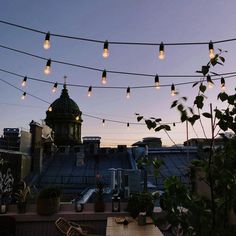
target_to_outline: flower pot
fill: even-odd
[[[38,198],[37,201],[37,213],[40,215],[52,215],[58,212],[60,208],[60,197],[53,197],[51,198]]]
[[[26,213],[27,202],[18,202],[17,205],[17,211],[19,214],[23,214]]]

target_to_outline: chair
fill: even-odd
[[[61,234],[61,235],[66,236],[88,236],[92,235],[93,236],[97,236],[94,234],[88,234],[88,232],[92,232],[93,230],[93,228],[87,225],[84,225],[82,226],[74,222],[70,221],[67,220],[61,217],[56,220],[55,225],[57,229]]]

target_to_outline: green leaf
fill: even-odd
[[[148,129],[152,129],[153,127],[153,130],[156,126],[156,122],[151,120],[145,120],[146,126],[147,124]]]
[[[199,109],[202,109],[204,104],[203,105],[204,97],[200,95],[198,95],[195,99],[194,104],[196,104]]]
[[[172,102],[171,108],[175,107],[176,106],[178,101],[176,100]]]
[[[224,92],[220,93],[219,92],[217,99],[219,99],[223,102],[227,100],[228,99],[228,95]]]
[[[202,113],[203,116],[207,118],[212,118],[212,115],[210,113],[204,112],[206,113]]]
[[[196,82],[191,86],[194,87],[200,82]]]
[[[202,74],[205,76],[209,71],[210,66],[202,66]]]
[[[163,130],[163,126],[161,125],[155,128],[155,132],[157,132],[161,130],[162,128]]]
[[[182,100],[187,101],[187,97],[181,97]]]
[[[171,129],[172,128],[168,125],[164,125],[165,130],[170,131]]]
[[[228,96],[228,102],[230,105],[234,105],[235,104],[236,96],[236,95],[230,95],[232,96]]]
[[[138,116],[137,119],[138,122],[142,120],[143,118],[143,116]]]
[[[219,56],[220,60],[224,63],[225,62],[225,58],[221,56]]]
[[[216,118],[221,119],[222,117],[222,112],[220,110],[216,109],[215,110],[215,114]]]
[[[179,104],[177,107],[177,108],[180,112],[184,110],[184,108],[182,104]]]
[[[162,119],[161,118],[157,118],[156,120],[155,118],[155,122],[157,122],[157,123],[162,121]]]
[[[199,87],[199,89],[203,94],[206,90],[206,86],[201,83]]]

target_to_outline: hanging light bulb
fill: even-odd
[[[22,100],[24,100],[26,96],[26,92],[24,92],[21,97]]]
[[[92,93],[92,86],[89,86],[88,91],[88,97],[91,97]]]
[[[105,125],[105,119],[103,119],[102,122],[103,128]]]
[[[210,41],[209,44],[209,55],[210,59],[213,59],[215,56],[214,50],[214,46],[212,41]]]
[[[176,125],[174,121],[173,126],[174,128]]]
[[[52,108],[51,105],[48,109],[49,112],[52,112]]]
[[[130,126],[130,123],[127,123],[127,127],[129,130]]]
[[[102,81],[101,79],[102,84],[106,84],[107,82],[107,78],[106,77],[107,75],[106,70],[103,70],[102,77]]]
[[[171,86],[171,96],[175,96],[176,94],[175,85],[173,83]]]
[[[225,91],[225,80],[222,76],[221,78],[221,90],[222,92]]]
[[[54,93],[57,91],[58,83],[56,82],[53,87],[52,90],[53,94]]]
[[[51,70],[51,59],[49,59],[46,64],[44,71],[44,72],[46,75],[50,74]]]
[[[157,74],[155,77],[155,87],[156,89],[160,89],[160,87],[159,76]]]
[[[80,117],[78,116],[76,116],[75,120],[76,118],[76,121],[79,121]]]
[[[210,75],[207,75],[207,81],[208,87],[209,89],[213,87],[214,84],[212,80]]]
[[[104,58],[108,58],[109,54],[109,49],[108,48],[109,44],[107,40],[104,42],[103,53],[104,54],[102,54]]]
[[[50,46],[50,32],[48,32],[45,37],[44,44],[43,46],[45,50],[46,48],[46,50],[50,48],[51,44]]]
[[[22,81],[21,86],[24,87],[26,86],[27,78],[27,77],[26,75]]]
[[[164,48],[164,44],[162,41],[159,47],[159,56],[158,56],[160,60],[163,60],[165,57]]]
[[[126,98],[129,99],[131,95],[130,92],[130,87],[128,87],[126,93]]]

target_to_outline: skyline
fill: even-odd
[[[1,20],[41,30],[47,32],[112,41],[149,42],[206,42],[236,37],[232,24],[236,19],[234,11],[236,3],[232,1],[223,2],[210,0],[206,4],[203,0],[192,3],[186,0],[176,3],[169,1],[161,4],[151,0],[148,4],[141,1],[115,2],[108,1],[95,2],[89,1],[84,2],[72,1],[66,5],[64,1],[49,1],[47,5],[34,1],[13,1],[3,3],[1,9]],[[44,57],[109,70],[154,74],[173,75],[189,74],[194,75],[196,71],[209,60],[208,46],[201,46],[165,47],[166,57],[162,61],[158,59],[158,47],[152,46],[139,46],[109,45],[110,55],[106,60],[102,56],[103,45],[86,42],[51,37],[51,46],[50,50],[44,50],[43,45],[44,36],[31,32],[0,24],[0,44]],[[93,95],[88,99],[87,94],[87,88],[68,87],[70,96],[78,105],[83,113],[106,119],[137,123],[135,112],[148,117],[160,117],[165,122],[176,122],[180,120],[178,112],[170,108],[172,100],[178,99],[170,97],[170,87],[158,89],[154,88],[131,90],[131,98],[127,100],[125,96],[126,90],[99,89],[93,90]],[[28,56],[14,53],[0,48],[1,58],[1,64],[0,68],[31,77],[63,83],[64,74],[68,77],[68,83],[101,86],[101,73],[57,64],[53,64],[51,74],[46,76],[43,72],[45,62]],[[28,125],[32,119],[38,122],[45,117],[48,105],[29,96],[22,102],[20,98],[22,93],[0,81],[0,108],[1,112],[0,135],[5,127],[18,127],[29,128]],[[156,133],[147,129],[145,125],[133,125],[127,130],[126,124],[120,124],[107,122],[104,128],[100,120],[87,117],[83,117],[82,136],[101,136],[102,146],[107,146],[121,144],[131,144],[148,136],[161,137],[164,145],[172,145],[164,132]],[[107,86],[139,86],[154,85],[154,78],[121,75],[108,73]],[[28,80],[26,91],[51,103],[60,96],[61,85],[55,94],[51,93],[51,85]],[[217,45],[215,50],[219,47],[227,51],[225,67],[217,66],[214,72],[221,73],[235,71],[234,61],[236,53],[236,42],[231,42]],[[177,124],[170,133],[176,143],[183,143],[186,139],[185,124]],[[190,85],[176,87],[182,96],[187,96],[191,101],[198,91]],[[20,88],[21,79],[0,71],[0,78]],[[216,82],[214,88],[207,92],[208,103],[216,104],[215,99],[220,90],[219,82]],[[160,84],[167,84],[194,81],[193,79],[179,78],[165,78],[160,80]],[[197,124],[195,131],[189,127],[189,137],[204,137]],[[235,78],[226,79],[227,92],[232,93],[235,87]]]

